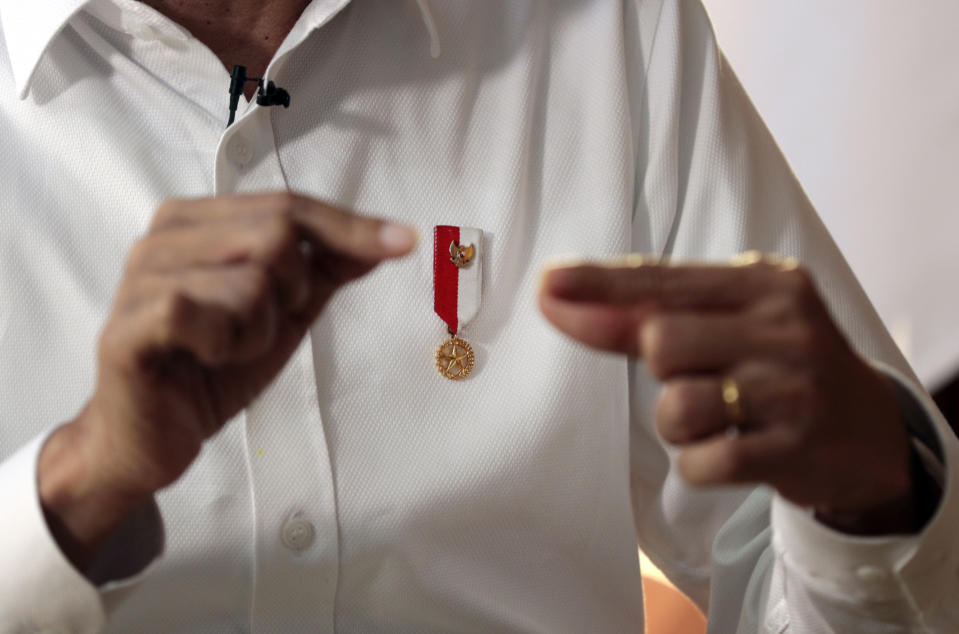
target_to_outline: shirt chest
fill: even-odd
[[[289,188],[364,213],[396,218],[420,228],[425,241],[410,258],[353,286],[325,319],[350,341],[393,333],[376,354],[397,350],[395,340],[429,350],[441,329],[431,311],[431,255],[428,237],[434,224],[472,225],[484,231],[484,299],[475,327],[499,338],[515,320],[538,324],[533,293],[540,267],[549,256],[576,253],[598,256],[628,251],[633,202],[633,165],[624,97],[618,84],[575,72],[572,47],[596,24],[560,31],[568,7],[544,8],[535,3],[511,10],[483,12],[483,23],[459,4],[445,15],[444,31],[452,43],[438,60],[424,56],[408,29],[388,26],[397,17],[384,7],[352,7],[306,39],[275,70],[275,79],[295,95],[291,110],[250,107],[227,132],[211,111],[215,65],[209,52],[133,39],[89,16],[75,22],[42,60],[29,101],[10,105],[2,132],[16,152],[4,159],[2,282],[8,295],[19,298],[3,309],[8,332],[0,347],[34,337],[6,358],[17,359],[39,345],[50,353],[43,363],[61,365],[57,349],[74,358],[87,358],[121,276],[125,253],[147,226],[154,210],[164,199]],[[616,55],[615,47],[593,48],[585,55],[595,60]],[[360,349],[351,356],[363,365],[372,362]],[[610,19],[599,10],[592,22]],[[82,390],[67,399],[73,406]]]

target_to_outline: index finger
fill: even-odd
[[[371,263],[408,253],[416,244],[417,234],[411,227],[372,217],[364,216],[305,197],[295,196],[290,205],[290,213],[304,237],[321,250],[328,250],[353,259]]]
[[[718,309],[735,310],[741,308],[770,291],[802,283],[802,274],[796,273],[791,274],[780,264],[759,262],[748,266],[696,264],[689,265],[643,264],[632,266],[625,264],[604,265],[596,263],[548,268],[544,273],[542,291],[564,301],[617,304],[643,304],[675,310]]]
[[[301,238],[321,252],[331,251],[340,255],[370,263],[405,254],[412,249],[416,241],[416,232],[409,227],[348,211],[309,197],[285,191],[259,194],[246,194],[200,199],[180,199],[167,201],[156,211],[150,231],[156,233],[191,224],[208,223],[244,217],[271,216],[281,218],[292,226]]]

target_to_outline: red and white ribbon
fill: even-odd
[[[481,243],[482,231],[476,228],[441,225],[434,228],[434,310],[447,325],[450,332],[456,334],[477,314],[481,303],[482,267],[483,248]],[[451,244],[464,248],[473,247],[472,256],[461,269],[454,263],[451,254]]]

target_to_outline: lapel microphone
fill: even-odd
[[[264,87],[263,78],[247,77],[245,66],[235,65],[232,70],[229,91],[230,97],[228,127],[234,122],[236,110],[238,106],[239,99],[243,92],[245,84],[250,81],[255,81],[259,85],[256,97],[256,104],[263,106],[274,106],[281,105],[287,109],[290,104],[290,94],[282,88],[275,86],[274,81],[268,81]]]

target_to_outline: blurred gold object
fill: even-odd
[[[765,256],[759,251],[755,250],[751,250],[743,253],[737,254],[730,258],[730,265],[736,267],[742,267],[754,265],[764,261]]]
[[[598,260],[595,264],[611,268],[638,268],[643,266],[660,265],[664,265],[668,263],[665,257],[649,254],[638,253],[634,252],[622,256]]]
[[[779,265],[779,268],[784,271],[790,271],[798,269],[800,265],[798,259],[790,256],[783,259]]]
[[[743,423],[745,419],[741,399],[741,393],[737,382],[732,378],[727,376],[723,378],[721,385],[722,399],[725,405],[726,415],[731,426],[737,427]]]
[[[764,264],[776,267],[783,271],[790,271],[799,268],[799,261],[794,257],[785,257],[775,253],[763,253],[757,250],[750,250],[743,253],[732,256],[729,262],[730,266],[737,267],[742,267],[760,264]]]

